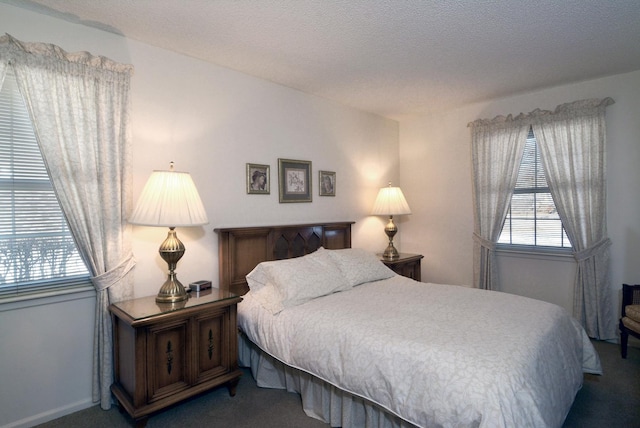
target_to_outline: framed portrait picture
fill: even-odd
[[[270,166],[268,165],[246,163],[247,183],[247,194],[270,194]]]
[[[324,171],[320,170],[319,173],[319,196],[335,196],[336,178],[336,173],[329,171]]]
[[[280,203],[293,202],[312,202],[312,196],[311,191],[312,187],[312,180],[311,176],[312,170],[312,165],[311,161],[294,160],[286,159],[278,159],[279,175],[279,199]]]

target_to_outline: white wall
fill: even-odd
[[[177,170],[190,171],[201,195],[211,224],[201,228],[179,229],[178,234],[188,250],[176,269],[183,284],[198,279],[218,279],[217,238],[212,229],[219,227],[354,220],[353,246],[383,249],[386,245],[383,220],[368,215],[379,187],[399,179],[398,123],[187,57],[136,42],[120,36],[0,4],[0,33],[8,33],[22,41],[54,43],[69,52],[84,50],[135,66],[132,84],[133,183],[135,201],[152,169],[167,169],[170,161],[175,161]],[[0,304],[0,425],[32,425],[90,405],[91,358],[93,323],[93,298],[4,311]],[[165,278],[166,265],[157,254],[158,247],[166,235],[166,229],[133,227],[133,250],[138,263],[135,272],[135,295],[155,295]],[[313,203],[278,204],[277,158],[313,161]],[[271,195],[247,195],[245,166],[247,162],[271,165]],[[318,197],[318,169],[337,172],[336,197]]]
[[[178,275],[183,283],[199,279],[218,279],[217,238],[212,229],[218,227],[354,220],[354,247],[385,246],[382,219],[372,219],[368,215],[379,187],[398,177],[398,123],[357,111],[250,77],[163,51],[134,45],[130,49],[136,69],[134,92],[134,185],[138,194],[152,169],[166,169],[169,161],[174,159],[177,169],[190,171],[198,187],[211,224],[202,228],[177,230],[188,251],[178,265]],[[137,258],[136,291],[137,296],[154,294],[164,279],[166,264],[156,255],[158,247],[168,232],[164,229],[134,227],[134,252]],[[312,160],[313,203],[280,204],[278,200],[278,158]],[[246,195],[246,162],[271,165],[271,195]],[[318,197],[318,170],[336,171],[336,197]],[[167,72],[159,69],[159,64],[171,66]]]
[[[619,297],[622,283],[640,283],[640,200],[637,190],[640,183],[640,71],[629,73],[471,105],[459,109],[406,120],[400,123],[400,157],[402,186],[414,214],[405,218],[400,227],[403,234],[403,251],[419,252],[424,254],[422,278],[426,282],[440,282],[458,284],[472,284],[472,238],[473,226],[470,133],[468,123],[480,118],[491,118],[500,115],[527,113],[537,108],[553,110],[557,105],[582,99],[612,97],[616,103],[607,108],[607,143],[608,231],[613,244],[611,248],[611,288],[615,314],[619,313]],[[510,292],[552,302],[572,310],[573,282],[575,275],[575,263],[564,258],[554,260],[544,257],[517,257],[513,255],[502,255],[498,260],[503,291]]]
[[[11,304],[0,304],[0,426],[33,426],[44,421],[91,406],[92,357],[95,304],[95,292],[73,295],[72,300],[60,299],[53,303],[32,302],[33,306],[11,309]]]

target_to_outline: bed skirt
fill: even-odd
[[[242,367],[249,367],[258,386],[264,388],[285,389],[290,392],[298,393],[301,397],[303,409],[306,415],[322,421],[329,424],[333,427],[352,428],[415,428],[416,426],[385,410],[371,401],[344,391],[329,383],[301,370],[286,365],[263,351],[244,335],[239,333],[239,362]]]

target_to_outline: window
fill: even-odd
[[[558,214],[547,183],[543,166],[535,137],[532,129],[530,128],[519,169],[517,181],[508,211],[498,243],[518,246],[535,247],[568,248],[572,247]]]
[[[32,124],[13,73],[9,68],[0,92],[0,298],[54,289],[87,285],[89,274],[79,254],[53,189],[36,140]]]

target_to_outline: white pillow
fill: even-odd
[[[259,289],[264,287],[268,283],[268,279],[267,274],[265,270],[265,266],[269,263],[275,263],[273,262],[262,262],[257,265],[250,273],[246,275],[247,283],[251,291],[256,291]]]
[[[286,260],[274,260],[272,261],[267,261],[259,263],[251,272],[246,275],[247,284],[251,290],[257,290],[267,285],[270,281],[272,282],[268,272],[268,267],[273,264],[277,264]],[[321,257],[320,254],[327,251],[323,247],[319,247],[316,252],[300,257],[293,259],[285,259],[288,260],[299,260],[304,257],[309,257],[313,255],[313,257]],[[326,257],[325,253],[324,257]]]
[[[283,308],[299,305],[315,298],[351,288],[341,271],[325,249],[319,249],[318,251],[302,257],[277,261],[268,263],[264,268],[270,281],[282,297]]]
[[[315,252],[305,256],[296,258],[274,261],[263,262],[258,265],[246,276],[247,282],[252,293],[263,306],[275,314],[288,307],[299,305],[315,298],[352,288],[331,256],[321,247]],[[280,298],[280,305],[276,303]]]
[[[282,311],[285,308],[282,304],[282,297],[276,288],[271,284],[267,284],[262,287],[255,290],[250,290],[251,296],[258,302],[268,311],[274,315]]]
[[[375,254],[363,249],[353,248],[348,249],[334,250],[326,250],[325,252],[329,254],[338,266],[347,280],[350,286],[356,286],[363,283],[390,278],[396,275],[393,271],[383,264]]]

